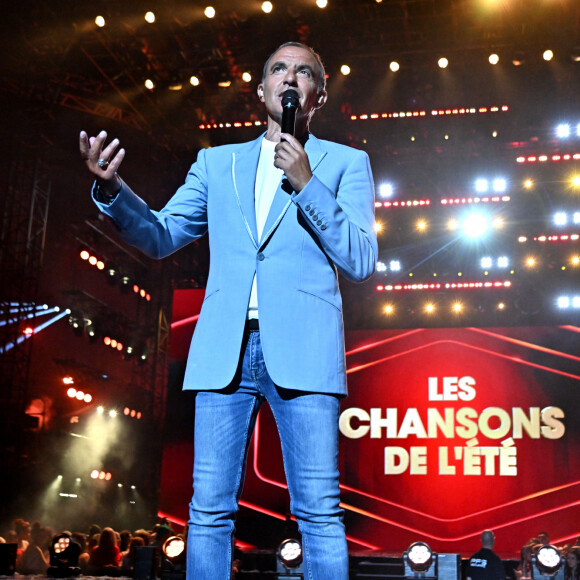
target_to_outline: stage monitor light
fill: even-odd
[[[536,553],[532,557],[532,576],[533,580],[544,579],[562,580],[564,577],[564,568],[563,564],[564,560],[559,550],[553,545],[547,544],[540,547]]]
[[[405,578],[436,578],[436,556],[426,542],[418,541],[411,544],[403,556],[405,572]]]
[[[296,539],[289,538],[284,540],[279,546],[277,550],[277,570],[278,574],[277,578],[282,579],[297,578],[302,577],[302,573],[303,569],[302,564],[303,560],[302,547],[300,541]],[[292,575],[287,575],[288,572],[292,572]]]

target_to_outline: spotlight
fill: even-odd
[[[499,60],[499,56],[497,54],[493,53],[492,55],[491,53],[488,59],[490,64],[494,65],[498,64]]]
[[[95,23],[97,27],[102,28],[106,25],[106,22],[104,17],[99,15],[95,19]]]
[[[436,578],[436,556],[432,551],[428,544],[419,541],[411,544],[403,556],[405,573],[405,578]]]
[[[277,550],[277,578],[280,580],[284,579],[286,580],[302,578],[303,570],[302,562],[303,558],[301,544],[298,540],[289,538],[284,540],[279,546]]]
[[[558,549],[555,546],[547,544],[540,547],[536,554],[532,556],[532,576],[533,580],[544,579],[560,580],[564,578],[564,569],[563,565],[564,559]]]
[[[208,18],[211,19],[215,17],[216,13],[215,8],[211,6],[207,6],[204,11],[204,15]]]
[[[341,66],[340,71],[344,76],[348,76],[351,72],[351,70],[349,66],[345,64]]]
[[[549,49],[543,52],[543,59],[546,61],[550,61],[553,59],[554,55],[553,51]]]
[[[392,61],[389,65],[390,70],[393,72],[397,72],[400,68],[400,66],[398,62],[396,61]]]
[[[562,123],[556,126],[556,136],[559,138],[566,138],[570,137],[571,131],[570,125],[565,123]]]
[[[81,551],[80,545],[73,541],[70,535],[65,532],[54,537],[49,549],[50,557],[50,566],[47,571],[48,577],[63,578],[79,575],[81,571],[78,565],[79,556]]]
[[[382,198],[388,198],[392,196],[393,194],[393,185],[389,183],[384,183],[379,186],[379,196]]]
[[[146,22],[150,23],[154,23],[156,18],[154,13],[150,11],[149,11],[145,14],[144,18]]]
[[[444,69],[448,67],[449,63],[448,59],[444,57],[443,57],[438,60],[438,66],[442,69]]]

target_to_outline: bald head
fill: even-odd
[[[481,537],[481,541],[482,547],[490,549],[493,549],[495,541],[495,537],[493,531],[489,530],[485,530],[484,532],[483,530]]]

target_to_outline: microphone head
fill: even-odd
[[[299,100],[299,96],[297,92],[293,89],[288,89],[283,93],[281,102],[283,109],[288,107],[293,108],[298,108],[300,104]]]

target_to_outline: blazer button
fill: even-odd
[[[318,220],[318,216],[317,214],[312,216],[313,221],[314,221]]]
[[[322,224],[322,220],[318,220],[317,223],[318,226],[321,226]]]
[[[261,252],[260,251],[257,255],[257,259],[260,261],[263,261],[265,258],[264,254]]]
[[[311,208],[311,206],[310,205],[306,205],[305,210],[305,211],[309,211]]]
[[[316,210],[312,209],[309,211],[309,213],[311,216],[314,215],[315,211]]]
[[[326,225],[322,225],[320,229],[324,231],[325,229],[326,231],[327,227]]]

